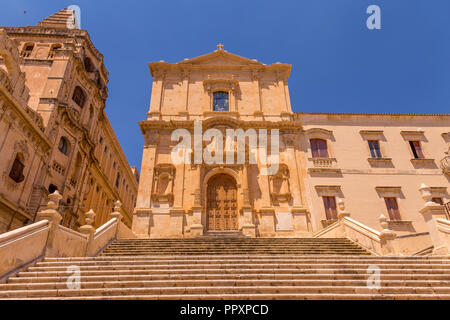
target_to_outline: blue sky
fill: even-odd
[[[36,25],[38,21],[72,4],[80,5],[82,28],[88,30],[94,44],[103,54],[106,67],[110,73],[109,92],[106,111],[130,164],[140,168],[143,140],[137,122],[146,118],[151,92],[151,77],[146,63],[161,60],[174,62],[204,54],[216,49],[217,43],[223,42],[225,50],[269,64],[279,62],[293,64],[289,84],[293,111],[304,112],[444,113],[449,113],[450,91],[450,0],[300,0],[284,1],[214,0],[90,1],[49,1],[1,0],[0,25],[9,26]],[[381,7],[381,30],[369,30],[366,26],[366,9],[371,3]]]

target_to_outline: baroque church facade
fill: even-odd
[[[62,225],[74,229],[84,224],[86,208],[94,208],[97,214],[94,222],[94,226],[100,226],[108,220],[115,202],[119,200],[122,204],[123,222],[131,227],[132,213],[136,199],[139,176],[135,168],[130,167],[105,113],[107,94],[108,73],[103,63],[103,56],[94,46],[86,31],[68,27],[74,18],[73,10],[65,9],[39,22],[37,26],[0,28],[0,219],[0,233],[12,230],[35,221],[37,212],[46,207],[48,194],[57,190],[63,197],[61,204]]]
[[[380,229],[379,218],[381,214],[387,216],[389,227],[407,242],[425,246],[430,241],[425,222],[419,211],[423,204],[419,187],[423,184],[430,186],[433,200],[441,205],[448,203],[449,171],[450,115],[303,113],[293,112],[289,95],[288,80],[292,65],[282,63],[266,64],[230,53],[219,44],[216,51],[177,63],[159,62],[148,63],[153,80],[151,101],[146,120],[138,122],[145,140],[137,202],[133,217],[133,233],[142,238],[194,237],[221,232],[239,233],[252,237],[310,237],[337,221],[339,203],[344,203],[353,218],[371,228]],[[261,174],[268,165],[261,162],[250,163],[247,146],[245,162],[238,163],[194,161],[194,123],[200,123],[202,133],[214,128],[223,133],[228,129],[279,131],[279,170],[273,174]],[[191,134],[189,161],[174,164],[171,154],[179,142],[171,134],[178,129],[184,129]],[[203,152],[212,145],[220,148],[225,146],[203,137],[201,148]],[[234,145],[235,157],[238,151]]]

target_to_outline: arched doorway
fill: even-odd
[[[236,181],[231,176],[221,173],[214,176],[208,181],[207,192],[207,229],[215,231],[226,231],[237,230],[238,226],[237,201],[237,188]]]

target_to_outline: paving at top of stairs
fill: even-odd
[[[346,239],[291,238],[259,238],[231,237],[221,238],[217,237],[204,237],[200,238],[174,239],[126,239],[118,240],[107,248],[102,254],[103,256],[112,255],[165,255],[169,254],[190,255],[209,255],[214,254],[218,255],[235,254],[276,254],[299,255],[317,254],[356,255],[370,255],[370,253],[359,246]]]

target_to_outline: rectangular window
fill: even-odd
[[[373,158],[382,158],[381,152],[380,150],[379,141],[375,140],[368,140],[369,147],[370,149],[372,159]]]
[[[409,141],[410,146],[413,153],[415,159],[423,159],[424,157],[424,155],[423,155],[420,143],[420,141]]]
[[[443,203],[443,199],[439,197],[433,197],[432,200],[432,202],[434,202],[440,205],[441,205],[445,204]]]
[[[401,219],[398,207],[397,200],[395,197],[385,197],[385,202],[388,212],[390,220],[397,221],[401,220]]]
[[[329,157],[327,149],[327,141],[322,139],[311,139],[310,142],[312,153],[312,157],[315,158],[327,158]]]
[[[324,196],[322,197],[323,199],[326,217],[327,220],[333,220],[337,219],[337,212],[336,205],[336,201],[334,196]]]

